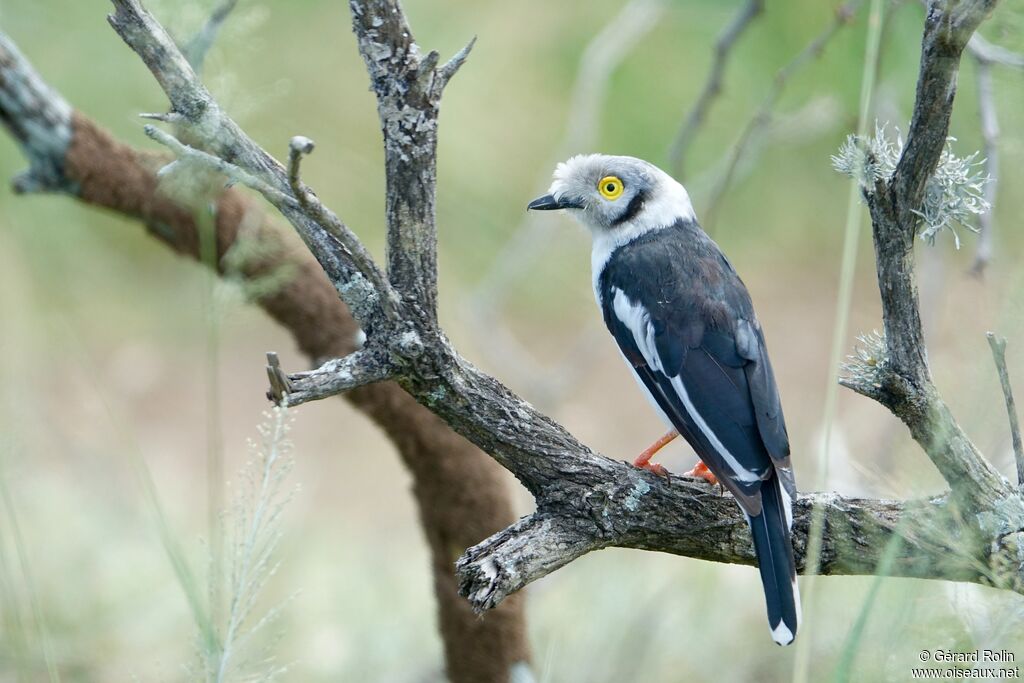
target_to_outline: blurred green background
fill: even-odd
[[[7,614],[27,609],[33,591],[65,681],[178,680],[193,657],[195,628],[132,469],[140,457],[151,471],[169,522],[197,574],[206,568],[206,450],[219,433],[230,476],[241,467],[265,405],[263,352],[277,349],[289,369],[304,365],[285,333],[210,278],[198,264],[173,256],[130,221],[51,196],[14,197],[6,181],[25,166],[9,136],[0,135],[0,382],[0,470],[12,503],[0,513],[0,550]],[[439,152],[440,316],[458,348],[600,451],[619,458],[631,457],[662,431],[597,321],[590,285],[588,237],[566,218],[546,216],[510,262],[506,244],[523,230],[525,203],[543,191],[558,156],[585,151],[631,154],[664,166],[670,141],[705,80],[715,38],[739,3],[671,0],[654,4],[657,21],[614,70],[594,111],[594,138],[565,149],[575,87],[580,61],[586,45],[624,6],[615,1],[410,0],[404,4],[420,45],[448,56],[477,34],[477,47],[444,96]],[[265,591],[266,606],[298,592],[275,627],[281,637],[268,645],[298,681],[433,681],[442,678],[442,660],[425,547],[408,491],[410,480],[383,437],[349,406],[333,400],[296,409],[294,480],[303,487],[285,513],[282,565]],[[798,483],[810,488],[817,474],[848,181],[831,170],[829,156],[855,127],[865,42],[866,6],[790,81],[768,126],[749,150],[716,216],[715,235],[753,294],[773,355],[792,440]],[[585,557],[528,589],[529,618],[536,676],[542,681],[788,681],[799,649],[778,649],[767,635],[755,570],[650,553],[609,550]],[[256,140],[280,157],[295,133],[316,139],[318,151],[304,163],[305,180],[382,256],[383,168],[376,110],[343,1],[242,0],[209,58],[204,78],[224,106]],[[990,328],[1008,337],[1009,370],[1024,393],[1024,341],[1021,237],[1024,100],[1021,73],[996,68],[1001,160],[994,262],[982,280],[968,275],[976,240],[964,230],[959,252],[948,235],[918,250],[922,306],[936,382],[969,435],[1006,475],[1014,473],[1006,417],[984,334]],[[131,144],[152,149],[136,113],[166,109],[165,99],[146,69],[105,23],[110,4],[98,1],[0,0],[0,24],[44,77],[76,107]],[[1024,656],[1024,603],[1018,594],[937,582],[886,579],[855,654],[853,680],[907,680],[922,648],[1005,648]],[[771,88],[775,72],[832,22],[836,3],[798,0],[770,5],[737,45],[719,97],[688,158],[689,186],[699,216],[704,213],[723,158]],[[944,483],[899,423],[879,406],[842,390],[837,413],[828,487],[845,493],[904,498],[939,492]],[[829,680],[873,582],[871,578],[823,578],[800,635],[810,654],[810,681]],[[875,106],[876,116],[905,130],[914,91],[923,11],[915,2],[893,6],[884,35]],[[868,229],[861,236],[849,338],[881,326]],[[981,148],[973,65],[965,59],[951,133],[961,154]],[[532,369],[503,363],[467,300],[488,308],[535,359]],[[178,36],[195,30],[213,3],[163,0],[146,3]],[[1020,2],[1006,2],[984,29],[986,36],[1012,49],[1023,48]],[[208,406],[207,351],[218,335],[220,404]],[[11,634],[0,633],[0,681],[16,680]],[[694,455],[677,443],[662,461],[673,471],[689,470]],[[497,267],[514,273],[500,281],[501,297],[479,293]],[[552,394],[537,379],[565,371],[572,380]],[[532,502],[510,477],[523,515]],[[16,521],[25,553],[14,553]]]

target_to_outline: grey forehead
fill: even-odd
[[[653,166],[647,162],[631,157],[606,157],[595,159],[582,170],[582,175],[586,180],[595,182],[601,178],[611,175],[617,176],[625,182],[629,181],[647,183],[652,182],[655,176]]]

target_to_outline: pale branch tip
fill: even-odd
[[[144,112],[138,114],[139,117],[144,119],[160,121],[165,123],[178,124],[184,123],[185,121],[184,117],[180,114],[176,112]]]
[[[444,64],[439,67],[437,71],[437,84],[436,89],[442,90],[465,63],[477,40],[477,36],[475,34],[462,49],[457,52]]]
[[[267,398],[272,401],[275,405],[280,406],[287,407],[289,403],[288,396],[292,393],[293,389],[287,376],[283,371],[281,367],[277,352],[266,352],[267,361],[266,370],[270,384],[270,388],[267,393]]]
[[[270,388],[267,393],[268,399],[279,405],[295,406],[308,402],[335,396],[359,387],[389,379],[394,376],[396,370],[387,352],[383,352],[371,346],[367,346],[341,358],[328,361],[315,370],[286,375],[281,368],[276,353],[268,353],[267,375],[270,381]]]

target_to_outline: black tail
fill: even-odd
[[[773,640],[780,645],[789,645],[795,637],[800,619],[800,605],[790,533],[791,508],[789,498],[782,489],[777,472],[764,482],[761,488],[762,510],[760,515],[748,518],[751,529],[765,596],[769,623]]]

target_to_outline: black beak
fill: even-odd
[[[529,203],[527,207],[528,210],[552,210],[574,208],[578,209],[584,206],[578,201],[573,200],[566,197],[556,198],[553,195],[549,194],[538,198]]]

